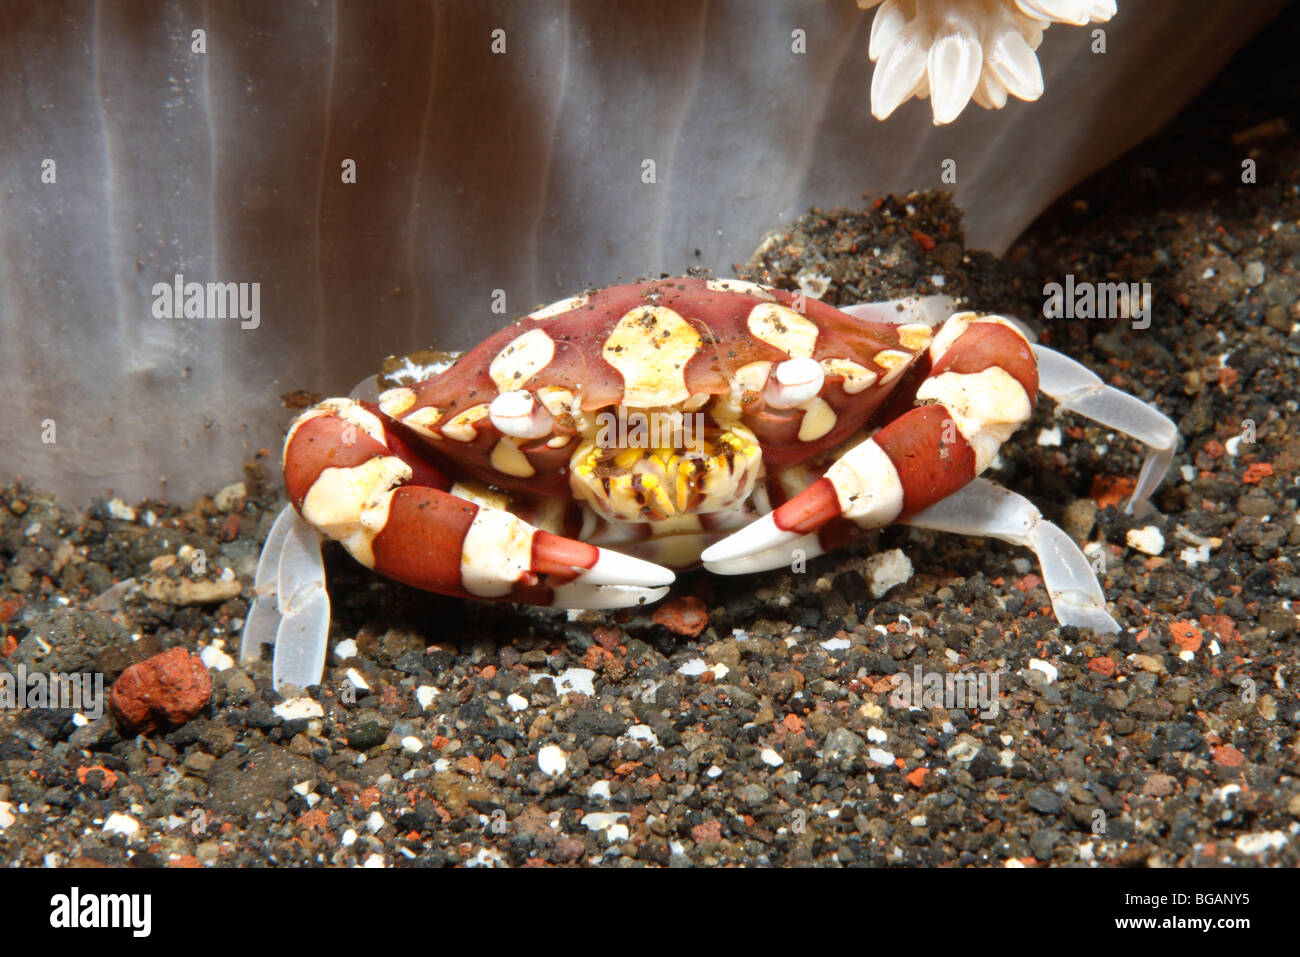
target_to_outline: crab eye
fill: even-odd
[[[523,439],[536,439],[548,434],[552,428],[552,418],[543,406],[535,400],[532,394],[523,390],[515,390],[501,393],[493,399],[489,407],[489,416],[492,423],[502,434]]]
[[[824,372],[820,364],[812,358],[801,357],[787,360],[777,365],[765,388],[764,397],[767,403],[776,408],[792,408],[819,396],[824,382]]]

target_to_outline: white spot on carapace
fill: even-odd
[[[480,507],[467,531],[462,545],[461,582],[466,591],[479,597],[499,597],[509,593],[520,578],[530,569],[534,528],[508,512],[490,508]]]
[[[441,428],[442,433],[449,438],[463,442],[469,442],[474,440],[478,434],[474,424],[488,415],[489,408],[488,404],[480,404],[465,410],[455,416]]]
[[[772,363],[767,361],[761,361],[747,364],[738,368],[734,374],[735,383],[739,391],[760,392],[764,387],[770,374]]]
[[[949,372],[926,379],[917,392],[917,401],[936,400],[942,404],[952,417],[957,428],[971,446],[976,458],[975,475],[980,474],[991,464],[999,448],[1030,415],[1032,410],[1029,397],[1017,379],[995,365],[978,373],[961,373]]]
[[[545,386],[537,390],[537,398],[551,415],[556,417],[566,414],[573,414],[574,395],[570,390],[555,386]]]
[[[700,337],[694,328],[673,310],[660,306],[643,306],[631,310],[619,320],[602,349],[603,358],[622,375],[624,382],[622,405],[628,408],[647,408],[669,406],[685,401],[691,394],[685,382],[685,367],[699,347]]]
[[[874,439],[869,439],[852,448],[827,470],[826,476],[835,488],[841,510],[846,517],[867,528],[881,527],[890,523],[901,513],[904,502],[904,492],[901,478],[893,462]]]
[[[819,331],[815,323],[786,306],[774,303],[760,303],[750,313],[746,322],[749,332],[757,338],[793,357],[812,357]]]
[[[805,412],[801,422],[798,438],[802,442],[810,442],[822,438],[834,428],[837,418],[833,408],[823,399],[818,397],[811,400],[803,406]]]
[[[544,330],[534,328],[514,339],[502,349],[492,361],[489,367],[489,374],[499,390],[503,392],[521,388],[531,377],[550,363],[555,353],[555,342]]]
[[[933,331],[928,325],[922,324],[911,323],[898,326],[897,330],[900,344],[907,350],[919,353],[928,347],[932,341]]]
[[[737,279],[712,279],[706,281],[706,287],[711,291],[716,292],[746,294],[770,301],[774,299],[770,289],[751,282]]]
[[[764,395],[768,404],[775,408],[785,409],[794,408],[812,400],[820,394],[826,376],[822,367],[816,360],[804,357],[783,361],[777,365],[765,388]]]
[[[874,362],[887,371],[880,381],[880,385],[886,385],[894,380],[905,371],[914,359],[914,354],[900,350],[882,350],[872,357]]]
[[[399,419],[417,400],[416,394],[412,389],[405,387],[397,387],[386,391],[379,395],[378,404],[381,411],[392,418]]]
[[[856,394],[866,389],[876,382],[878,375],[864,366],[851,360],[836,358],[821,359],[821,365],[826,376],[839,376],[843,377],[842,389],[847,394]]]
[[[527,318],[535,320],[542,320],[551,319],[585,305],[590,298],[586,293],[560,300],[529,314]]]
[[[489,405],[489,416],[493,424],[502,434],[522,439],[536,439],[548,434],[551,430],[552,421],[548,412],[537,402],[532,394],[524,390],[515,390],[497,395]]]
[[[434,427],[443,415],[443,410],[431,406],[427,406],[414,411],[401,420],[404,424],[423,436],[435,440],[442,441],[442,435],[437,432]]]
[[[411,467],[394,455],[371,458],[360,465],[346,468],[333,467],[323,470],[312,485],[303,501],[302,514],[306,521],[334,540],[339,541],[359,561],[368,567],[374,566],[373,540],[387,522],[393,489],[413,476]]]
[[[497,471],[507,475],[523,478],[531,477],[535,474],[535,470],[524,453],[520,450],[517,439],[507,436],[503,436],[494,447],[490,457],[491,464]]]

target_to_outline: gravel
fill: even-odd
[[[1293,57],[1300,17],[1293,9],[1165,132],[1059,201],[1003,259],[965,248],[959,212],[943,194],[867,197],[859,210],[815,211],[768,238],[740,275],[794,289],[802,281],[832,304],[938,291],[1027,320],[1042,339],[1174,417],[1184,441],[1152,514],[1126,517],[1117,507],[1142,458],[1137,445],[1041,402],[1032,421],[1004,449],[991,477],[1024,494],[1101,558],[1103,587],[1124,633],[1104,636],[1058,625],[1028,553],[997,543],[894,527],[793,571],[726,580],[695,572],[680,578],[671,608],[576,614],[458,602],[388,583],[328,547],[332,653],[320,686],[276,694],[267,662],[211,669],[212,697],[198,718],[162,734],[125,736],[110,717],[44,710],[0,712],[0,860],[7,864],[479,866],[889,865],[1030,866],[1300,864],[1300,704],[1297,700],[1298,501],[1300,353],[1300,138],[1278,119],[1296,108]],[[103,501],[80,511],[24,485],[0,490],[0,654],[10,670],[101,670],[110,682],[128,666],[171,648],[235,657],[257,551],[280,504],[265,452],[247,463],[244,485],[189,504]],[[1042,286],[1070,274],[1080,281],[1151,281],[1152,321],[1044,319]],[[892,702],[899,673],[997,677],[997,711]],[[1258,183],[1238,183],[1242,157],[1257,159]]]

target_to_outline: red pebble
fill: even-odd
[[[721,824],[716,818],[696,825],[691,828],[692,839],[698,844],[718,843],[722,841]]]
[[[654,612],[653,621],[680,635],[694,637],[704,630],[708,623],[708,609],[703,601],[693,596],[686,596],[667,601]]]
[[[1262,479],[1273,474],[1273,469],[1270,463],[1256,463],[1247,467],[1242,478],[1242,482],[1246,484],[1256,484],[1262,481]]]
[[[1229,745],[1222,745],[1214,749],[1214,753],[1215,761],[1220,765],[1226,767],[1237,767],[1243,764],[1245,760],[1245,756],[1237,749]]]
[[[1108,678],[1114,675],[1116,666],[1114,661],[1108,657],[1102,656],[1091,659],[1088,664],[1089,669],[1102,676]]]
[[[211,682],[206,668],[200,658],[181,648],[173,649],[126,668],[114,684],[110,696],[110,706],[121,723],[129,730],[140,733],[148,733],[165,726],[179,726],[196,716],[211,698]]]

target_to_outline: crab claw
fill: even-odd
[[[538,529],[508,511],[468,501],[450,493],[426,487],[402,486],[390,492],[385,523],[369,542],[369,548],[352,548],[355,539],[342,540],[356,558],[388,577],[429,591],[484,600],[505,600],[573,608],[615,608],[661,599],[675,576],[668,568]]]
[[[863,528],[877,528],[918,513],[959,490],[990,465],[1000,445],[1030,415],[1038,388],[1036,365],[1028,343],[1020,331],[1000,317],[978,317],[968,313],[953,316],[934,339],[931,373],[916,391],[917,401],[930,403],[913,408],[843,454],[824,475],[774,511],[705,550],[700,557],[711,571],[735,575],[773,561],[778,553],[800,539],[820,532],[839,516]]]
[[[295,507],[310,525],[341,544],[362,564],[406,584],[447,595],[578,608],[613,608],[653,601],[663,596],[675,575],[662,566],[538,529],[509,511],[481,502],[471,501],[446,488],[448,482],[366,406],[348,400],[328,400],[299,418],[291,429],[285,447],[286,488]]]

